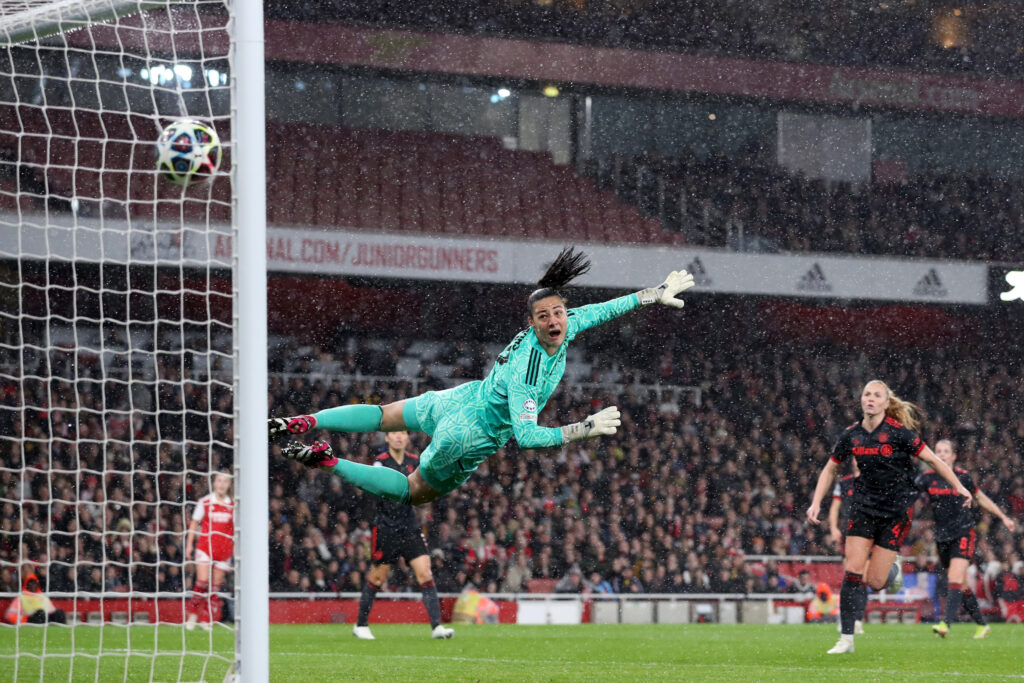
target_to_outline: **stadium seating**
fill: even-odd
[[[693,246],[723,247],[743,251],[830,252],[963,259],[1024,260],[1024,248],[1017,236],[1019,220],[1006,207],[1018,205],[1024,196],[1019,182],[971,172],[911,175],[899,183],[876,182],[859,189],[842,183],[830,184],[790,173],[780,167],[736,157],[687,155],[678,157],[641,155],[589,160],[585,174],[602,187],[610,188],[624,204],[635,204],[646,214],[660,218],[669,234],[676,234]]]
[[[571,167],[555,165],[547,153],[505,149],[498,139],[411,131],[353,129],[311,124],[270,122],[268,126],[268,220],[271,225],[458,236],[486,236],[613,244],[680,244],[748,250],[779,250],[1009,260],[1024,260],[1024,244],[1017,237],[1017,207],[1024,203],[1021,184],[982,175],[921,175],[897,185],[876,183],[862,191],[842,185],[831,187],[742,159],[681,157],[677,158],[617,157],[589,161],[582,176]],[[116,130],[142,141],[159,133],[148,117],[66,112],[58,108],[0,105],[0,146],[0,209],[16,209],[12,183],[22,183],[21,207],[24,212],[69,211],[75,197],[84,216],[151,220],[185,218],[194,222],[227,221],[230,215],[230,185],[226,176],[187,191],[155,177],[151,142],[108,141],[105,131]]]
[[[272,122],[268,126],[268,222],[278,226],[318,226],[397,233],[408,232],[456,236],[480,235],[582,242],[635,243],[670,243],[675,240],[655,220],[642,218],[635,207],[620,204],[611,192],[597,190],[592,180],[575,175],[570,168],[555,165],[548,154],[504,149],[497,139],[402,131],[370,130]],[[25,106],[0,108],[0,130],[13,131],[0,136],[0,150],[8,150],[11,180],[21,171],[37,182],[36,194],[78,199],[85,215],[103,215],[109,218],[175,218],[183,212],[187,220],[224,220],[229,218],[229,184],[224,176],[210,185],[183,190],[155,177],[151,144],[144,142],[111,142],[104,131],[119,130],[142,141],[159,134],[151,120],[104,113],[102,120],[90,114]],[[0,206],[13,208],[10,191]],[[206,206],[207,191],[215,201]],[[24,162],[15,169],[13,158]]]
[[[591,180],[577,176],[569,167],[555,165],[548,154],[504,149],[498,139],[418,132],[350,129],[313,125],[270,123],[268,139],[268,157],[282,162],[272,170],[268,191],[271,225],[319,225],[345,228],[450,235],[476,235],[619,243],[671,243],[674,237],[662,230],[658,221],[642,218],[636,208],[620,204],[611,192],[599,191]],[[295,193],[296,173],[303,177],[302,185],[307,188],[311,168],[318,183],[313,192]],[[299,140],[299,158],[289,159]]]

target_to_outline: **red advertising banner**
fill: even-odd
[[[155,600],[121,597],[111,597],[103,599],[54,599],[54,605],[68,613],[76,613],[82,622],[86,622],[90,613],[101,613],[103,622],[109,622],[115,614],[122,613],[130,622],[138,615],[148,623],[179,623],[185,619],[183,599],[163,599]],[[272,624],[355,623],[359,601],[354,599],[271,599],[269,615]],[[379,600],[373,607],[373,623],[428,623],[428,616],[420,600]],[[518,604],[514,601],[498,600],[500,623],[516,623]],[[451,619],[455,598],[441,598],[442,621],[449,623]]]

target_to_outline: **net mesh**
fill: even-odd
[[[0,641],[0,678],[51,680],[220,680],[236,658],[230,626],[231,572],[209,572],[210,590],[194,594],[195,556],[185,557],[195,504],[212,489],[215,471],[234,472],[231,244],[229,16],[225,2],[197,2],[91,3],[123,17],[41,39],[17,42],[0,15],[0,591],[5,620],[17,623]],[[157,175],[156,141],[165,126],[180,118],[199,119],[218,133],[225,158],[214,181],[185,188]],[[70,3],[3,3],[5,16],[18,5],[27,13],[58,9]],[[205,542],[199,522],[194,544],[211,552],[232,554],[231,543]],[[209,629],[185,630],[187,613],[195,611],[200,625],[224,617]],[[224,510],[208,508],[206,518],[225,533]],[[41,594],[23,587],[31,575],[39,577]]]

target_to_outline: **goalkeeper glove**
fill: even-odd
[[[648,288],[636,293],[642,306],[655,303],[659,303],[681,309],[685,305],[682,300],[674,297],[695,285],[693,276],[683,269],[682,271],[672,271],[661,285],[655,288]]]
[[[621,423],[619,409],[614,405],[589,416],[582,422],[576,423],[562,427],[563,444],[602,435],[613,435]]]

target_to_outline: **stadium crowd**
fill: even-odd
[[[341,22],[417,30],[446,31],[640,49],[654,49],[855,66],[873,65],[986,74],[1019,74],[1024,58],[1019,47],[1019,16],[997,5],[976,9],[935,12],[931,6],[882,4],[841,9],[826,13],[809,12],[802,3],[780,1],[757,6],[748,3],[700,1],[683,3],[666,0],[632,3],[599,2],[442,0],[409,4],[372,0],[366,3],[349,0],[303,0],[299,2],[271,2],[266,5],[267,18],[319,22]]]
[[[466,485],[421,511],[439,592],[457,591],[470,584],[487,591],[526,591],[530,579],[551,579],[557,591],[656,592],[753,592],[793,590],[794,578],[780,575],[773,564],[745,562],[748,555],[834,555],[827,527],[809,528],[802,520],[818,471],[838,430],[857,419],[859,388],[870,376],[886,377],[904,397],[921,403],[926,412],[925,438],[953,437],[960,446],[960,459],[992,499],[1014,516],[1024,516],[1024,373],[1018,360],[979,347],[970,362],[947,349],[917,350],[898,356],[844,351],[827,345],[758,345],[734,340],[728,343],[680,342],[626,366],[602,344],[579,344],[591,368],[590,382],[615,381],[618,389],[582,390],[567,382],[546,407],[541,420],[550,424],[575,422],[602,405],[620,405],[624,426],[615,437],[585,441],[547,452],[519,451],[513,441],[478,470]],[[161,354],[157,381],[132,395],[136,412],[130,412],[124,383],[93,380],[88,364],[79,364],[77,380],[3,382],[0,416],[5,462],[25,462],[25,475],[0,467],[0,591],[17,590],[18,558],[31,558],[49,591],[181,591],[188,587],[182,556],[187,505],[208,491],[209,470],[228,467],[232,440],[228,387],[179,381],[183,365],[178,354]],[[351,591],[361,589],[368,564],[374,501],[334,477],[284,460],[271,447],[270,584],[273,591]],[[286,415],[351,402],[385,402],[412,395],[411,379],[383,381],[315,375],[317,361],[339,360],[346,373],[394,373],[396,356],[361,343],[349,354],[289,344],[276,349],[270,396],[273,414]],[[1013,536],[987,515],[980,517],[978,553],[986,565],[1013,567],[1024,555],[1024,535]],[[336,451],[368,463],[384,446],[379,434],[333,437]],[[924,509],[904,550],[924,567],[936,552]],[[480,344],[454,346],[454,375],[479,376],[487,355]],[[395,590],[418,590],[406,564],[399,562],[389,584]],[[701,388],[701,405],[693,405],[692,394],[636,388],[655,383]],[[443,383],[423,368],[419,389]],[[414,447],[424,448],[424,435],[414,435]]]
[[[621,156],[589,162],[586,171],[603,189],[614,189],[621,200],[638,205],[647,215],[660,217],[668,229],[683,231],[689,244],[747,250],[844,253],[980,260],[1024,260],[1024,248],[1016,235],[1024,216],[1024,194],[1019,183],[982,174],[912,174],[899,183],[874,182],[862,188],[808,178],[773,165],[714,155],[702,159],[691,154],[670,158],[653,153],[628,157]],[[668,199],[658,197],[663,188]]]

